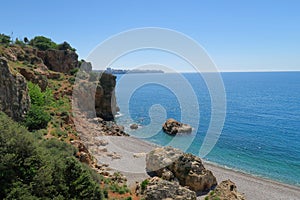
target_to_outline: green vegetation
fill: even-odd
[[[31,104],[29,110],[26,114],[24,120],[21,124],[14,122],[0,111],[0,199],[77,199],[107,199],[112,192],[118,193],[117,196],[123,199],[131,199],[128,194],[130,191],[124,183],[119,183],[119,177],[113,178],[106,178],[98,174],[89,166],[80,162],[76,157],[79,155],[78,150],[68,143],[72,140],[81,140],[78,136],[72,119],[71,104],[72,85],[75,81],[75,75],[78,71],[77,67],[69,74],[65,74],[57,72],[51,72],[51,76],[44,76],[47,87],[42,90],[38,85],[28,81],[27,83]],[[9,65],[11,70],[16,73],[22,69],[30,72],[40,67],[33,50],[37,48],[40,50],[55,49],[77,51],[66,42],[61,44],[57,44],[50,39],[39,35],[31,40],[25,37],[23,41],[17,38],[13,41],[8,35],[0,34],[0,56],[9,57],[9,53],[13,50],[16,54],[17,60],[9,60]],[[87,73],[82,73],[82,76],[87,79],[89,77]]]
[[[2,44],[6,45],[10,44],[11,40],[10,36],[8,36],[4,34],[0,34],[0,44]]]
[[[144,179],[146,180],[142,181],[141,186],[142,191],[144,191],[149,183],[149,180],[148,179]]]
[[[103,199],[104,195],[97,181],[96,176],[74,157],[76,150],[71,146],[56,139],[46,140],[36,138],[34,133],[30,133],[23,127],[14,122],[1,112],[0,117],[0,183],[1,187],[0,194],[0,199]]]
[[[37,36],[35,37],[31,40],[29,42],[30,45],[35,47],[39,49],[40,50],[55,49],[57,46],[57,44],[55,43],[50,39],[43,36]]]
[[[70,50],[75,52],[77,50],[75,48],[71,47],[71,45],[65,41],[66,42],[61,43],[63,44],[58,44],[56,48],[59,50]]]
[[[30,40],[26,37],[25,36],[23,40],[18,38],[17,37],[14,41],[10,36],[4,34],[0,34],[0,45],[7,45],[7,46],[11,44],[16,45],[22,46],[23,47],[27,45],[31,46],[43,51],[50,49],[65,50],[76,51],[76,49],[71,46],[68,42],[64,41],[63,43],[59,44],[58,44],[54,42],[49,38],[42,36],[36,36],[32,39]]]
[[[61,50],[70,50],[75,52],[76,50],[75,48],[71,47],[72,46],[68,43],[66,41],[61,44],[57,44],[54,42],[49,38],[42,36],[37,36],[30,40],[28,44],[39,49],[40,50],[56,49]],[[25,42],[25,37],[24,40]]]
[[[39,86],[30,82],[28,82],[29,95],[30,95],[31,102],[31,106],[29,111],[26,115],[24,123],[25,125],[30,131],[42,129],[47,127],[48,123],[51,119],[50,113],[46,112],[46,111],[45,107],[50,99],[52,94],[51,91],[47,90],[44,92],[42,92]]]
[[[205,200],[220,200],[220,198],[218,194],[216,194],[215,190],[212,190],[205,198]]]
[[[112,192],[116,193],[123,194],[130,192],[130,191],[127,187],[127,185],[124,185],[120,186],[116,183],[111,183],[113,184],[110,184],[109,188]]]

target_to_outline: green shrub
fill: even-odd
[[[74,84],[76,79],[74,78],[76,77],[71,77],[68,79],[69,83],[73,85]]]
[[[73,68],[75,69],[71,69],[70,72],[71,75],[75,75],[79,70],[79,68]]]
[[[33,82],[28,82],[29,96],[30,96],[31,104],[37,106],[44,106],[46,102],[45,93],[42,92],[40,87],[36,84],[31,83]]]
[[[83,164],[78,161],[75,157],[76,149],[72,146],[64,142],[54,139],[47,140],[35,138],[33,134],[28,132],[25,128],[8,118],[4,113],[0,112],[0,184],[1,188],[0,193],[0,199],[88,199],[103,199],[104,195],[98,182],[94,180],[90,170]]]
[[[75,48],[71,47],[71,45],[65,41],[66,42],[64,42],[61,44],[57,45],[56,49],[57,48],[59,50],[70,50],[75,52],[77,50]]]
[[[42,129],[47,127],[48,123],[51,119],[51,118],[50,114],[44,111],[42,107],[34,105],[32,105],[30,109],[27,114],[26,114],[24,123],[27,128],[28,126],[28,130],[30,130],[30,131]]]
[[[25,44],[21,39],[20,41],[17,37],[16,40],[15,39],[14,44],[22,46],[25,46]]]
[[[53,97],[52,92],[48,89],[44,92],[42,92],[39,86],[30,82],[28,82],[29,96],[30,96],[31,104],[30,110],[28,112],[25,117],[24,124],[31,131],[36,130],[43,129],[47,127],[48,123],[51,119],[50,113],[46,111],[46,105],[53,101]]]
[[[50,38],[47,38],[43,36],[38,36],[34,37],[32,40],[31,39],[29,43],[30,45],[35,47],[39,49],[40,50],[55,49],[57,46],[57,44],[53,42]]]
[[[8,36],[4,34],[0,34],[0,44],[2,44],[6,45],[10,44],[11,40],[10,36]]]
[[[149,180],[148,179],[144,179],[146,180],[142,181],[141,186],[142,191],[146,189],[147,185],[149,184]]]

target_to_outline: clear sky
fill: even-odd
[[[300,70],[300,0],[251,0],[247,1],[239,0],[209,0],[181,1],[171,0],[132,1],[98,0],[92,1],[58,0],[44,1],[26,0],[22,1],[10,0],[1,2],[1,10],[0,15],[1,21],[0,32],[20,38],[27,36],[29,39],[37,35],[43,35],[51,38],[58,43],[67,41],[76,48],[80,58],[86,58],[90,51],[102,41],[115,34],[132,28],[149,27],[159,27],[173,29],[191,37],[204,47],[221,71],[245,71]]]

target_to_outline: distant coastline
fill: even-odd
[[[163,70],[147,69],[131,69],[133,70],[127,69],[120,69],[106,68],[106,70],[92,70],[95,72],[105,72],[111,74],[128,74],[128,73],[132,74],[136,74],[143,73],[143,74],[148,73],[164,73],[164,71]]]

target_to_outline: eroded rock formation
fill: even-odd
[[[116,78],[115,76],[110,74],[104,73],[102,73],[99,82],[96,89],[95,100],[95,108],[97,117],[99,117],[107,121],[109,121],[113,120],[115,115],[117,111],[116,100],[115,94]]]
[[[212,188],[217,185],[216,179],[212,172],[204,167],[200,158],[195,156],[191,154],[184,153],[177,149],[170,147],[163,147],[161,148],[157,148],[146,155],[146,169],[149,174],[153,176],[157,176],[169,181],[177,181],[183,186],[188,186],[192,190],[198,193],[201,193],[209,191]]]
[[[17,72],[12,72],[9,67],[6,59],[0,56],[0,110],[4,112],[15,120],[18,121],[22,120],[24,116],[29,109],[30,105],[30,100],[28,92],[26,80],[22,75]]]
[[[172,119],[168,119],[163,125],[162,128],[165,133],[172,135],[176,135],[178,133],[191,133],[192,131],[192,127],[190,125],[179,122],[174,119],[170,118]]]
[[[49,69],[57,72],[68,73],[73,69],[78,67],[78,56],[74,51],[68,50],[63,50],[49,49],[45,51],[38,51],[37,55],[42,59],[44,63],[48,68]]]
[[[223,200],[245,200],[245,199],[244,195],[243,195],[237,191],[237,188],[235,184],[230,180],[224,180],[226,181],[222,181],[215,189],[215,190],[210,193],[206,198],[208,200],[212,200],[216,199]]]
[[[196,200],[196,193],[182,186],[175,182],[171,182],[161,179],[157,177],[153,177],[155,178],[150,179],[149,183],[143,193],[144,199],[149,200],[167,199],[186,200]]]

